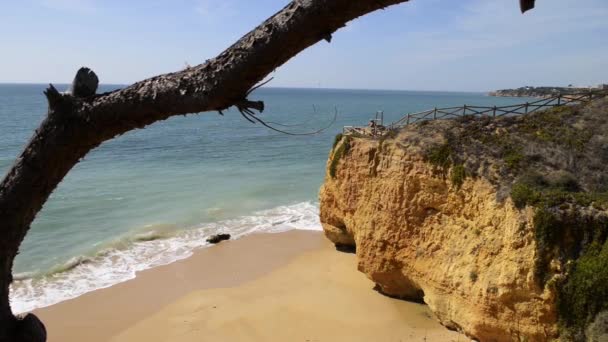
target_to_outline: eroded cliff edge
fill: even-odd
[[[388,295],[425,302],[445,326],[460,330],[481,341],[547,341],[559,337],[563,340],[585,340],[602,333],[608,314],[608,223],[606,207],[608,177],[608,100],[600,100],[583,106],[558,108],[522,117],[491,120],[486,118],[426,122],[412,125],[384,139],[374,140],[362,137],[338,137],[328,160],[326,178],[320,192],[321,222],[328,238],[338,245],[356,246],[358,268],[377,284],[379,290]]]

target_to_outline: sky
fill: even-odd
[[[301,53],[273,73],[274,79],[270,86],[283,87],[424,90],[483,91],[528,85],[539,86],[594,85],[608,82],[608,0],[537,0],[537,9],[522,15],[517,0],[412,0],[406,3],[375,12],[353,21],[334,34],[332,43],[320,42]],[[96,71],[102,83],[128,84],[159,74],[182,69],[186,64],[195,65],[214,57],[243,35],[287,4],[285,0],[0,0],[0,83],[69,83],[79,66],[87,66]]]

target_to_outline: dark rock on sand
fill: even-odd
[[[206,240],[207,242],[212,244],[216,244],[220,242],[225,240],[229,240],[231,237],[231,235],[229,234],[217,234],[210,237]]]

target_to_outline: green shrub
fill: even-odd
[[[519,209],[523,208],[529,204],[531,205],[537,203],[539,200],[539,195],[533,187],[523,182],[516,182],[512,187],[510,194],[515,206]]]
[[[552,209],[544,205],[537,208],[533,219],[534,233],[537,249],[534,272],[535,278],[540,286],[544,286],[550,276],[549,269],[549,263],[556,258],[564,262],[568,260],[572,262],[567,269],[565,280],[557,281],[557,303],[560,326],[563,336],[568,336],[573,340],[584,340],[584,327],[590,323],[599,312],[608,309],[608,232],[608,219],[604,216],[591,215],[575,211],[561,211],[555,208]],[[542,199],[542,203],[547,203],[546,199]]]
[[[426,156],[427,161],[437,168],[439,168],[444,170],[448,168],[451,164],[451,159],[452,149],[447,143],[445,144],[432,147],[427,153]]]
[[[459,190],[466,178],[466,171],[464,165],[460,164],[458,164],[453,166],[450,177],[452,183],[453,183]]]
[[[347,154],[350,149],[350,138],[351,137],[347,136],[343,139],[342,145],[341,143],[338,148],[334,151],[332,160],[330,164],[330,167],[329,172],[331,177],[334,178],[336,177],[336,173],[338,164],[342,157],[346,154]]]
[[[560,106],[530,115],[524,117],[521,128],[526,132],[536,139],[544,142],[548,142],[563,146],[576,151],[581,151],[590,139],[592,134],[584,130],[573,127],[566,122],[578,113],[576,107],[570,106]]]
[[[507,167],[514,170],[518,169],[523,165],[521,164],[525,161],[525,157],[521,151],[521,149],[508,149],[505,153],[503,158]]]
[[[534,216],[533,221],[534,232],[537,250],[534,269],[535,278],[539,285],[543,287],[547,280],[547,270],[549,262],[553,254],[553,248],[555,245],[556,236],[560,235],[563,224],[553,213],[546,208],[542,207],[537,209]]]
[[[337,144],[342,140],[343,134],[341,133],[339,133],[335,136],[332,148],[332,150],[336,148]]]
[[[608,201],[608,193],[588,192],[575,192],[565,191],[558,188],[549,188],[544,190],[539,190],[535,193],[537,197],[536,202],[530,202],[530,204],[541,204],[550,207],[555,207],[565,203],[569,203],[585,207],[589,206],[593,203],[600,208],[606,208]]]
[[[510,195],[516,207],[522,209],[527,205],[551,207],[555,207],[565,203],[569,203],[582,206],[589,206],[592,204],[599,208],[604,208],[608,207],[608,192],[587,192],[581,191],[577,181],[573,176],[566,174],[559,175],[550,181],[535,173],[528,173],[524,175],[512,186]]]
[[[577,179],[571,174],[567,172],[559,172],[553,176],[550,180],[551,186],[556,189],[566,192],[577,192],[581,191],[580,185],[578,183]]]
[[[537,188],[544,188],[549,186],[549,182],[546,180],[544,176],[539,173],[535,171],[527,171],[520,176],[519,181],[526,184],[533,186]]]
[[[603,246],[595,241],[587,250],[574,264],[566,281],[561,287],[557,303],[561,327],[565,330],[569,330],[570,333],[581,334],[585,326],[592,321],[599,312],[608,309],[608,242],[604,242]]]
[[[547,208],[543,207],[537,209],[534,216],[533,221],[535,237],[539,251],[543,252],[546,251],[555,245],[556,236],[558,236],[563,225],[561,221]]]

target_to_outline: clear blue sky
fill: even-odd
[[[413,0],[357,19],[335,34],[331,44],[322,42],[305,51],[276,71],[271,86],[301,87],[479,91],[527,85],[586,85],[608,82],[608,0],[537,0],[537,9],[524,15],[519,14],[518,0]],[[126,84],[151,76],[183,68],[186,62],[193,65],[213,57],[263,20],[283,7],[288,0],[21,0],[17,1],[1,0],[0,8],[0,82],[68,83],[80,65],[89,66],[97,72],[102,82]]]

